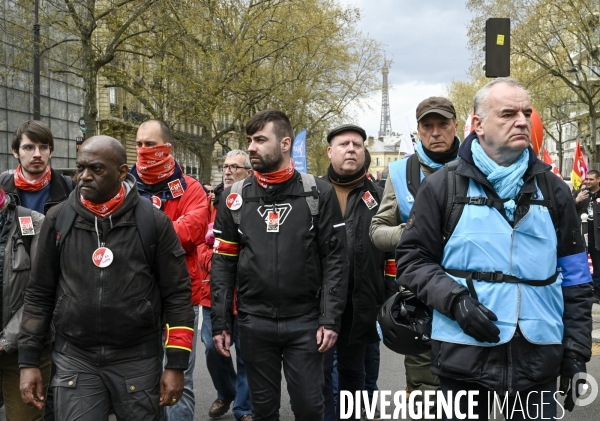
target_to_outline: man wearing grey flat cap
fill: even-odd
[[[419,187],[423,179],[457,158],[460,141],[457,135],[456,110],[448,99],[441,97],[429,97],[421,102],[416,108],[417,129],[419,137],[415,154],[402,160],[391,163],[382,201],[378,213],[373,217],[370,229],[370,236],[376,247],[386,252],[395,250],[403,232]],[[422,354],[405,356],[405,365],[408,392],[439,389],[439,379],[430,372],[431,352]]]

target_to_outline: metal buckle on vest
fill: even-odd
[[[477,196],[475,197],[469,197],[469,201],[468,204],[477,205],[484,205],[486,202],[487,198],[482,196]]]

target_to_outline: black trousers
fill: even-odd
[[[130,361],[99,365],[93,364],[83,359],[54,351],[51,357],[56,366],[56,373],[49,386],[54,389],[55,417],[56,421],[107,421],[111,407],[119,421],[160,421],[159,402],[160,379],[162,372],[162,362],[160,356]]]
[[[595,246],[595,238],[594,229],[588,229],[588,252],[590,255],[592,262],[594,273],[592,276],[594,287],[594,295],[600,295],[600,250],[597,250]]]
[[[340,332],[335,346],[325,353],[324,362],[324,366],[325,386],[324,390],[325,406],[325,421],[334,421],[340,419],[340,391],[350,391],[354,397],[355,392],[365,390],[365,366],[364,361],[366,344],[349,344],[350,335],[353,318],[353,306],[348,303],[345,310],[342,315]],[[334,353],[337,348],[338,388],[338,404],[337,409],[334,400],[334,394],[332,380]],[[350,419],[360,420],[362,414],[353,414]]]
[[[277,319],[252,315],[240,312],[237,319],[241,345],[241,355],[245,365],[250,393],[254,421],[278,421],[281,396],[281,375],[282,365],[294,414],[296,421],[322,421],[324,408],[323,389],[323,356],[318,350],[316,334],[318,326],[319,309],[315,309],[305,315],[294,317]]]

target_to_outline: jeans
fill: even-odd
[[[513,396],[509,396],[507,402],[504,401],[505,393],[497,393],[496,398],[494,398],[494,393],[482,387],[476,383],[461,381],[445,377],[439,377],[442,391],[448,400],[448,392],[452,392],[453,402],[457,392],[462,390],[466,391],[475,390],[480,393],[472,397],[478,405],[473,407],[473,412],[476,418],[468,418],[468,401],[466,395],[461,398],[459,407],[461,414],[456,414],[456,409],[453,405],[454,414],[450,417],[446,417],[443,411],[444,420],[451,421],[462,419],[471,419],[488,420],[501,419],[500,411],[497,406],[495,414],[493,405],[494,399],[499,402],[501,406],[504,405],[504,415],[507,421],[530,420],[554,420],[557,414],[557,409],[554,394],[557,390],[557,380],[555,379],[547,383],[538,385],[524,391],[518,392],[520,400]],[[467,415],[466,417],[459,417],[459,415]]]
[[[325,382],[323,391],[325,402],[325,410],[324,421],[330,421],[339,420],[340,412],[340,407],[334,402],[332,377],[334,358],[334,352],[337,351],[338,387],[338,402],[340,402],[339,396],[341,391],[350,391],[354,397],[355,392],[364,390],[365,386],[365,344],[349,344],[350,332],[352,325],[352,315],[353,307],[347,304],[347,307],[342,315],[340,332],[335,346],[325,353],[324,360],[324,372]],[[360,419],[361,414],[353,414],[354,418],[349,419]]]
[[[202,307],[202,316],[201,339],[205,346],[206,364],[214,386],[217,392],[217,398],[225,401],[234,400],[232,413],[236,419],[248,414],[252,414],[250,396],[245,366],[241,356],[240,338],[239,340],[237,319],[235,316],[233,322],[232,341],[236,349],[237,375],[234,368],[232,358],[228,358],[223,356],[218,353],[213,342],[211,317],[210,315],[211,309],[207,307]]]
[[[281,396],[281,380],[282,363],[292,407],[296,421],[322,421],[324,405],[323,394],[323,356],[318,351],[316,334],[318,325],[319,310],[315,308],[305,315],[280,319],[252,315],[240,312],[238,316],[238,325],[241,342],[241,350],[247,373],[254,421],[278,421]]]
[[[20,370],[18,362],[18,352],[14,352],[10,354],[3,352],[0,355],[1,391],[6,409],[6,421],[42,421],[44,414],[44,410],[39,410],[32,406],[26,405],[21,398],[20,383]],[[50,379],[51,363],[51,345],[45,345],[42,351],[40,362],[40,369],[42,376],[43,393],[45,397]]]
[[[51,355],[57,370],[50,386],[54,389],[55,417],[57,421],[108,421],[111,406],[119,421],[160,421],[159,400],[160,379],[162,371],[162,362],[160,356],[99,365],[93,364],[84,359],[54,351]]]
[[[377,384],[378,377],[379,373],[380,363],[380,342],[374,342],[376,343],[367,344],[365,350],[365,358],[364,362],[365,368],[365,388],[367,391],[369,397],[372,397],[374,391],[379,390]]]
[[[588,229],[588,252],[591,258],[594,272],[592,276],[594,288],[594,295],[600,295],[600,250],[596,250],[595,245],[595,238],[594,229]]]
[[[174,406],[167,406],[163,407],[163,413],[164,421],[194,421],[195,405],[195,397],[194,392],[193,377],[195,365],[196,344],[199,316],[199,306],[194,306],[195,317],[194,324],[194,334],[192,344],[192,351],[189,358],[188,368],[184,372],[184,387],[183,394],[179,401]],[[166,362],[166,354],[165,356],[165,364]]]

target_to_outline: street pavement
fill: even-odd
[[[209,421],[208,412],[210,406],[216,397],[216,393],[207,370],[204,355],[204,346],[198,337],[196,365],[194,379],[196,399],[196,408],[194,421]],[[403,357],[390,351],[382,345],[380,376],[378,384],[380,390],[390,390],[393,394],[397,391],[404,390],[406,386]],[[592,421],[600,419],[600,395],[591,405],[584,407],[577,407],[573,413],[568,413],[561,419],[567,421]],[[280,421],[293,421],[294,419],[291,409],[284,378],[283,378],[280,417]],[[600,355],[595,355],[587,365],[587,370],[600,384]],[[594,319],[594,334],[600,343],[600,305],[594,305],[593,313]],[[219,419],[225,421],[236,421],[230,412]],[[0,412],[0,421],[5,421],[4,407]],[[559,408],[558,416],[563,415]],[[505,420],[502,416],[496,420]],[[111,421],[116,420],[112,416]]]

